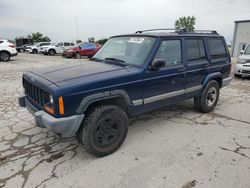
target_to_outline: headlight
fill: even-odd
[[[49,97],[50,104],[53,104],[53,96],[51,94]]]
[[[245,59],[238,59],[237,62],[237,64],[244,64],[248,61]]]

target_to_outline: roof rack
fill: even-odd
[[[181,30],[177,32],[193,33],[208,34],[217,34],[218,35],[217,31],[215,30],[201,30],[187,31],[184,29]]]
[[[142,30],[134,32],[136,33],[140,33],[154,31],[163,31],[161,30],[170,31],[176,31],[176,29],[174,28],[161,28],[160,29],[156,29]]]
[[[177,33],[190,33],[188,34],[192,33],[207,34],[213,34],[218,35],[217,31],[213,30],[201,30],[187,31],[187,29],[176,30],[175,28],[159,28],[161,29],[156,29],[142,30],[134,32],[137,34],[137,33],[141,33],[153,31],[173,31]]]

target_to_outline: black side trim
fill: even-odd
[[[128,95],[124,90],[115,90],[111,91],[108,91],[100,93],[98,93],[85,97],[81,102],[76,111],[77,114],[81,114],[85,112],[90,105],[95,102],[113,98],[122,97],[126,102],[129,107],[130,105],[131,107],[132,103],[129,96]]]

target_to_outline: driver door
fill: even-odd
[[[143,97],[144,104],[152,109],[167,105],[168,104],[176,102],[185,97],[186,82],[186,78],[185,67],[183,61],[182,50],[181,45],[182,47],[182,41],[179,37],[175,39],[170,39],[162,40],[161,44],[158,49],[158,50],[154,59],[162,59],[166,62],[165,66],[157,70],[153,70],[149,68],[147,72],[145,73]]]

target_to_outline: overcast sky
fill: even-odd
[[[250,19],[250,0],[87,0],[0,0],[0,38],[5,38],[12,39],[18,36],[24,36],[33,32],[39,31],[48,36],[54,41],[71,41],[77,39],[85,40],[92,35],[97,39],[119,34],[131,33],[137,30],[155,28],[173,28],[176,19],[182,16],[190,16],[194,15],[197,19],[196,24],[196,29],[209,29],[216,30],[225,37],[229,43],[232,39],[235,20],[241,20]]]

